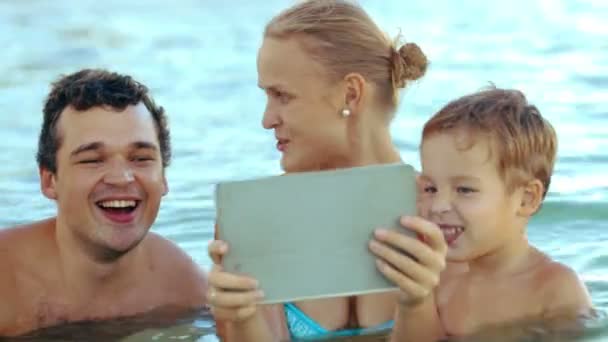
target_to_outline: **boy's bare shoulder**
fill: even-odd
[[[155,260],[154,264],[158,266],[159,274],[171,281],[174,287],[174,291],[180,291],[185,299],[195,307],[200,307],[206,303],[205,299],[207,287],[207,278],[204,272],[184,250],[171,241],[157,234],[150,232],[148,238],[150,251],[154,256]]]
[[[544,311],[546,315],[560,315],[564,314],[569,315],[578,315],[587,313],[592,307],[591,299],[588,290],[576,271],[568,266],[556,261],[547,261],[540,272],[538,278],[541,283],[539,286],[542,295]]]

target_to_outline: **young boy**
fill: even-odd
[[[531,319],[552,319],[556,317],[574,317],[590,311],[592,305],[588,292],[573,270],[551,259],[530,244],[526,237],[526,227],[529,220],[540,208],[549,186],[556,154],[557,140],[554,129],[541,115],[536,107],[529,104],[522,92],[495,88],[459,98],[448,104],[429,120],[424,127],[421,146],[422,178],[424,189],[420,203],[420,214],[440,227],[448,244],[447,261],[459,268],[448,266],[435,292],[422,301],[412,304],[404,304],[399,307],[392,341],[433,341],[450,336],[470,335],[491,326]]]

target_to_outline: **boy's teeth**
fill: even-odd
[[[457,227],[453,227],[441,227],[441,230],[446,234],[451,234],[449,235],[458,234],[462,232],[463,232],[464,228],[459,226]]]
[[[462,231],[462,229],[458,227],[449,227],[451,228],[447,228],[443,229],[448,233],[450,234],[454,234],[461,231]]]
[[[108,201],[104,201],[100,203],[101,206],[105,208],[124,208],[133,207],[136,205],[136,201],[132,200],[112,200]]]

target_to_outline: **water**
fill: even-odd
[[[179,244],[206,270],[211,264],[206,255],[206,243],[212,236],[214,213],[212,197],[213,184],[221,180],[269,175],[280,172],[272,134],[261,129],[260,122],[265,98],[256,85],[255,59],[263,25],[273,15],[290,4],[291,0],[244,1],[174,0],[171,5],[161,0],[118,1],[20,0],[0,0],[0,41],[2,61],[0,67],[0,194],[0,228],[52,216],[55,207],[40,194],[34,157],[41,116],[41,105],[49,83],[59,75],[85,67],[106,67],[132,75],[150,86],[157,101],[169,111],[175,156],[168,173],[171,191],[165,198],[154,230]],[[428,75],[406,91],[392,131],[405,161],[419,166],[416,148],[424,121],[449,100],[487,85],[491,81],[502,87],[515,87],[523,90],[555,126],[560,139],[559,162],[547,202],[530,227],[530,240],[549,254],[577,270],[590,288],[595,306],[602,310],[608,309],[608,253],[604,252],[608,239],[608,122],[608,21],[608,2],[601,0],[518,0],[497,3],[479,0],[459,1],[432,1],[368,0],[360,2],[391,36],[401,28],[406,39],[418,43],[432,60]],[[171,329],[161,324],[137,334],[139,324],[121,322],[110,327],[122,326],[137,339],[214,341],[211,324],[205,313],[186,321],[175,321]],[[587,341],[608,340],[608,326],[603,319],[588,331]],[[106,325],[97,325],[99,336]]]

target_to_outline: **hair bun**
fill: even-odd
[[[427,58],[418,45],[414,43],[406,43],[400,47],[398,51],[394,51],[393,63],[394,65],[394,76],[395,86],[403,89],[408,81],[420,79],[425,74],[428,64]]]

